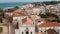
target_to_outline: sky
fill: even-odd
[[[50,0],[0,0],[0,3],[4,3],[13,2],[37,2],[48,1],[52,1]]]

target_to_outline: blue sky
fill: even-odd
[[[0,3],[4,3],[11,2],[31,2],[35,1],[36,2],[47,1],[52,1],[50,0],[0,0]]]

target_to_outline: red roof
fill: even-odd
[[[40,23],[39,27],[49,27],[56,26],[60,26],[60,23],[55,23],[57,22],[53,23],[55,22],[46,22],[41,24]]]
[[[22,16],[26,16],[28,15],[24,12],[12,12],[13,16],[19,16],[17,15]]]
[[[27,18],[22,19],[22,24],[26,23],[30,23],[31,25],[32,21],[29,17],[25,17]]]

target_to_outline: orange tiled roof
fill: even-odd
[[[13,16],[28,16],[26,13],[22,12],[12,12]]]
[[[45,22],[41,24],[40,23],[39,27],[47,27],[56,26],[60,26],[60,23],[49,22]]]
[[[29,17],[25,17],[27,18],[22,19],[22,24],[27,23],[32,23],[32,21]]]

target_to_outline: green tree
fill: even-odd
[[[39,16],[41,16],[43,18],[54,17],[58,19],[58,16],[52,13],[46,12],[45,14],[41,14],[40,12]]]
[[[40,18],[45,18],[49,17],[45,14],[40,14],[38,15],[42,17]]]
[[[16,9],[19,9],[19,7],[17,6],[13,7]]]

